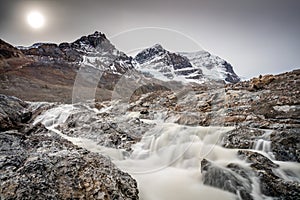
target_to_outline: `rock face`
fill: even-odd
[[[105,157],[95,153],[91,153],[83,149],[78,148],[69,142],[46,130],[39,126],[36,131],[32,131],[29,135],[15,131],[1,132],[1,147],[0,151],[1,155],[1,177],[0,175],[1,183],[0,191],[2,199],[22,199],[27,196],[30,199],[129,199],[138,199],[137,183],[127,174],[118,170],[110,160]]]
[[[1,199],[39,199],[129,199],[138,199],[137,183],[130,175],[119,170],[115,166],[108,158],[96,153],[92,153],[84,149],[80,148],[53,132],[49,131],[41,124],[39,124],[20,130],[12,130],[0,132],[0,195]],[[23,109],[22,104],[26,105],[25,103],[14,98],[5,97],[7,104],[0,103],[1,110],[16,109],[15,113],[10,114],[18,120],[20,118],[18,111]],[[9,129],[16,129],[18,126],[9,125]],[[14,119],[10,116],[10,120]]]
[[[294,71],[272,76],[265,76],[269,78],[259,78],[262,80],[269,80],[260,82],[264,85],[259,89],[253,89],[252,81],[247,81],[233,85],[226,85],[227,104],[228,108],[227,112],[227,116],[225,120],[228,124],[232,124],[232,117],[240,116],[238,123],[252,127],[273,129],[299,127],[299,112],[300,114],[299,99],[300,92],[298,87],[300,80],[300,70],[294,70]]]

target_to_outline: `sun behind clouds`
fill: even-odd
[[[38,29],[43,27],[45,23],[45,19],[43,15],[40,12],[36,11],[30,11],[32,12],[28,13],[27,17],[27,21],[30,26],[31,27],[35,29]]]

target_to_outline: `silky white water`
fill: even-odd
[[[187,200],[206,199],[220,199],[220,195],[224,199],[235,199],[234,194],[207,186],[202,184],[200,168],[200,162],[205,157],[209,159],[225,165],[233,160],[237,160],[235,150],[225,149],[215,144],[219,139],[220,134],[232,128],[222,129],[215,127],[191,127],[170,123],[164,123],[159,125],[145,135],[140,142],[134,146],[134,150],[130,158],[123,160],[115,161],[116,165],[129,173],[138,181],[141,200],[153,200],[158,199],[163,200],[167,200],[171,199],[176,200],[189,199]]]
[[[71,105],[62,105],[47,111],[43,114],[37,117],[34,123],[42,122],[48,129],[53,131],[77,145],[92,151],[108,155],[118,167],[132,175],[137,181],[140,193],[139,195],[141,200],[177,200],[222,199],[226,200],[239,198],[235,194],[212,187],[203,184],[200,163],[204,157],[221,167],[231,163],[236,163],[246,169],[250,169],[249,164],[237,158],[237,153],[238,149],[228,149],[220,146],[220,139],[223,134],[233,129],[233,127],[205,127],[195,126],[195,127],[180,125],[173,123],[167,123],[160,119],[154,120],[144,120],[145,123],[155,123],[156,125],[142,136],[141,141],[132,146],[133,151],[129,157],[124,157],[123,151],[111,148],[100,146],[94,141],[90,139],[77,137],[76,138],[67,136],[62,133],[56,127],[61,124],[65,123],[70,114],[78,112],[84,107],[79,108]],[[299,163],[276,162],[281,166],[275,173],[286,179],[290,179],[290,176],[285,175],[284,171],[289,170],[296,181],[300,176]],[[268,138],[264,137],[256,143],[254,151],[258,151],[264,155],[270,153],[270,144],[265,142]],[[252,177],[252,196],[256,199],[263,199],[259,189],[258,178]],[[129,112],[124,117],[137,117],[137,113]]]

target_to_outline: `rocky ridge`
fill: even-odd
[[[177,53],[172,53],[162,48],[161,45],[156,45],[152,48],[147,49],[141,52],[134,58],[118,50],[107,38],[102,32],[97,32],[80,38],[71,43],[65,42],[60,44],[48,43],[36,43],[29,47],[20,47],[16,48],[9,44],[1,40],[0,50],[0,92],[7,95],[16,96],[24,100],[37,101],[62,102],[72,103],[72,93],[75,80],[84,80],[82,84],[85,90],[89,90],[91,86],[96,87],[96,99],[101,100],[106,100],[110,99],[115,86],[122,76],[128,76],[132,73],[139,74],[139,78],[143,78],[147,79],[149,76],[167,81],[179,81],[197,83],[201,83],[207,81],[225,81],[234,83],[239,81],[230,64],[223,60],[217,57],[212,55],[188,58],[190,56]],[[219,76],[209,78],[207,72],[212,69],[212,73],[217,73]],[[90,80],[97,80],[97,83],[91,83]]]

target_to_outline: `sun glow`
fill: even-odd
[[[43,15],[39,12],[37,11],[34,11],[30,12],[27,16],[27,21],[30,26],[35,29],[38,29],[43,27],[44,25],[45,20]]]

